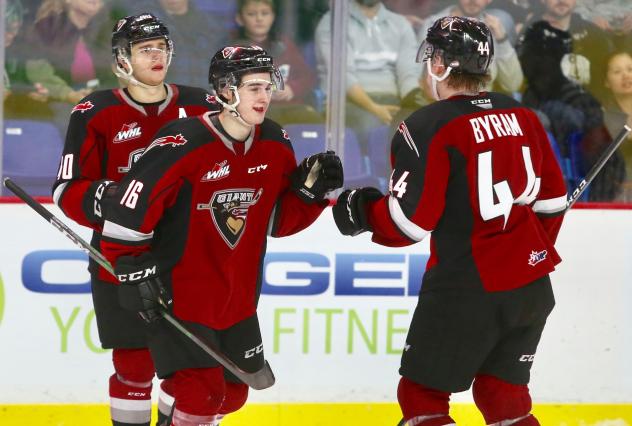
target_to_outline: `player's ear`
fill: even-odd
[[[445,66],[442,59],[439,55],[433,55],[432,60],[432,70],[435,75],[438,75],[443,73],[445,69]]]
[[[229,88],[225,88],[221,90],[219,94],[220,95],[230,103],[233,101],[233,92]]]

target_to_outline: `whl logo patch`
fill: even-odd
[[[535,251],[531,251],[529,258],[528,263],[530,266],[534,266],[547,258],[547,250],[543,250],[539,252]]]
[[[131,140],[138,138],[142,135],[141,128],[142,127],[138,127],[138,123],[135,122],[130,124],[124,124],[121,130],[117,134],[113,142],[115,143],[119,143]]]
[[[230,173],[230,166],[227,159],[223,161],[215,164],[212,169],[205,174],[201,179],[201,183],[202,182],[216,181],[228,176]]]
[[[197,210],[210,210],[212,219],[217,229],[224,240],[231,249],[235,248],[244,232],[249,208],[256,204],[262,195],[263,189],[256,190],[252,189],[231,189],[215,192],[212,196],[210,202],[206,204],[201,203],[197,205]]]

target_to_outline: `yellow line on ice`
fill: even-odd
[[[229,416],[222,422],[222,426],[335,426],[374,425],[395,426],[400,419],[400,411],[396,404],[377,403],[335,404],[288,404],[250,404],[240,411]],[[7,426],[41,425],[54,426],[106,426],[110,424],[108,407],[103,404],[67,405],[0,405],[0,425]],[[632,426],[632,404],[536,404],[534,411],[543,426]],[[451,413],[459,425],[476,426],[484,426],[484,421],[473,404],[454,404]]]

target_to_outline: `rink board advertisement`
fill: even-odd
[[[339,236],[329,210],[309,229],[293,237],[269,240],[260,312],[266,356],[275,372],[277,384],[268,390],[251,393],[251,402],[318,403],[395,402],[399,360],[430,248],[427,241],[406,248],[391,249],[372,244],[368,235],[352,238]],[[24,204],[0,204],[0,378],[0,401],[5,404],[38,403],[106,403],[107,379],[111,373],[110,352],[100,349],[89,289],[86,255]],[[631,273],[632,243],[632,210],[576,210],[569,212],[557,245],[564,260],[552,277],[558,305],[551,316],[534,363],[531,389],[536,402],[567,403],[632,403],[632,344]],[[84,238],[90,239],[88,230],[72,225]],[[467,393],[455,395],[454,401],[470,401]],[[60,211],[49,204],[45,205],[61,218]]]

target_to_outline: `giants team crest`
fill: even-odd
[[[212,219],[221,236],[231,249],[235,248],[244,232],[249,208],[258,202],[262,194],[263,189],[256,190],[252,189],[229,189],[216,192],[212,195],[210,202],[206,204],[201,203],[197,205],[197,210],[210,210]]]
[[[127,166],[119,166],[117,170],[118,170],[119,173],[126,173],[131,169],[132,165],[136,163],[140,158],[143,154],[145,150],[145,148],[141,148],[131,152],[128,157],[128,161]]]
[[[176,147],[181,146],[187,143],[187,139],[181,134],[175,135],[169,135],[161,137],[156,139],[147,147],[146,151],[149,151],[151,148],[159,146],[169,146]]]

